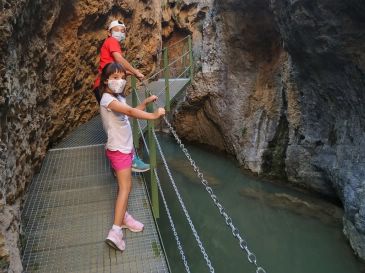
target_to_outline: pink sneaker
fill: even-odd
[[[126,211],[124,218],[122,226],[122,228],[128,228],[130,231],[135,232],[140,232],[144,229],[144,225],[140,222],[136,220],[127,212]]]
[[[115,249],[122,251],[125,250],[125,242],[123,239],[123,233],[119,234],[115,231],[116,230],[111,229],[110,230],[107,237],[105,241],[108,245]]]

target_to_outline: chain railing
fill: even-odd
[[[159,153],[163,161],[164,166],[174,190],[179,202],[182,209],[195,238],[197,242],[201,252],[211,273],[215,272],[207,253],[202,243],[193,223],[189,214],[187,210],[184,202],[181,196],[177,187],[174,179],[169,168],[165,157],[163,153],[159,142],[155,133],[154,131],[153,134],[156,142]]]
[[[159,177],[156,169],[155,168],[154,173],[156,177],[158,188],[163,202],[172,231],[182,260],[184,265],[185,269],[186,272],[190,273],[190,269],[188,264],[187,259],[185,254],[181,243],[173,220],[163,191]],[[146,151],[148,155],[150,154],[148,146],[144,136],[143,131],[138,120],[137,120],[139,131],[143,141]]]
[[[163,160],[165,168],[167,172],[171,182],[179,201],[180,205],[182,208],[189,225],[193,233],[194,237],[205,260],[210,272],[213,273],[215,272],[208,255],[202,243],[189,214],[178,190],[175,182],[173,178],[162,150],[156,135],[154,131],[151,131],[153,135],[154,142],[157,146],[160,155]],[[178,245],[179,252],[182,257],[184,265],[186,270],[189,270],[189,268],[180,242],[171,216],[166,202],[156,168],[151,169],[151,173],[153,173],[156,179],[157,184],[166,210],[167,211],[170,224],[173,230],[174,235]],[[151,155],[149,147],[151,147],[147,143],[143,134],[143,131],[140,125],[139,119],[137,121],[138,127],[148,154]],[[141,101],[136,90],[133,90],[136,94],[138,102],[141,103]],[[151,94],[147,92],[149,96]]]
[[[249,249],[247,241],[243,238],[238,228],[233,224],[233,220],[227,213],[224,207],[219,201],[217,196],[215,195],[213,189],[209,185],[208,181],[205,179],[203,174],[198,166],[189,153],[187,149],[177,134],[177,133],[165,116],[163,119],[182,151],[188,160],[194,171],[197,175],[203,185],[218,209],[220,214],[225,218],[225,222],[228,227],[230,227],[233,235],[238,241],[241,249],[246,252],[248,261],[252,264],[254,264],[256,268],[256,273],[266,273],[263,267],[258,265],[256,255]],[[146,91],[151,95],[153,94],[149,91]],[[157,147],[160,148],[159,143],[157,143]],[[162,105],[158,105],[159,107],[163,107]],[[146,86],[144,87],[148,90]]]
[[[200,170],[196,163],[192,158],[185,146],[168,120],[164,116],[164,120],[170,131],[173,135],[176,141],[180,147],[184,154],[186,156],[198,177],[218,209],[220,214],[225,218],[226,225],[230,227],[233,235],[239,242],[240,248],[246,252],[248,261],[256,266],[256,273],[266,273],[263,267],[258,265],[256,255],[248,248],[248,244],[246,240],[242,238],[239,229],[234,225],[231,217],[227,214],[223,205],[219,202],[218,198],[214,193],[213,189],[209,186],[208,182],[204,177],[203,173]]]
[[[166,117],[162,117],[164,121],[184,154],[189,161],[194,171],[197,175],[215,205],[218,209],[220,214],[225,220],[226,225],[231,229],[232,234],[238,241],[240,247],[247,255],[248,261],[256,267],[256,273],[266,273],[263,267],[260,266],[257,261],[256,255],[249,249],[247,241],[243,238],[238,228],[234,224],[232,219],[228,214],[211,187],[198,166],[191,156],[189,152]],[[149,126],[149,145],[156,149],[156,144],[169,177],[184,213],[196,240],[209,268],[210,272],[214,272],[214,270],[192,222],[177,188],[168,166],[167,162],[164,156],[156,135],[151,126]],[[164,92],[166,97],[165,106],[158,102],[154,102],[160,107],[165,107],[170,110],[169,104],[170,100],[169,91],[170,86],[169,75],[169,70],[171,67],[171,63],[168,63],[168,48],[164,48],[164,68],[157,72],[164,71],[165,83],[165,89],[158,93],[158,95]],[[190,82],[192,80],[193,74],[193,67],[192,48],[191,39],[190,35],[188,39],[189,43],[189,50],[185,55],[189,54],[189,66],[178,77],[182,76],[189,69]],[[144,87],[146,96],[153,95],[147,86],[145,82],[141,82]],[[155,167],[150,170],[154,177],[158,176]],[[157,75],[155,72],[154,74],[144,81],[147,81]],[[153,107],[149,106],[149,111],[153,111]],[[172,62],[175,63],[180,59],[178,58]],[[142,129],[141,134],[143,135]]]

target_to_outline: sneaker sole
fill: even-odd
[[[132,229],[127,227],[128,226],[122,225],[121,228],[124,228],[130,230],[130,231],[135,233],[140,232],[142,232],[144,230],[144,226],[141,230]]]
[[[123,251],[125,250],[123,249],[124,250],[118,248],[114,243],[114,242],[109,239],[106,239],[105,242],[106,244],[113,248],[122,252]]]
[[[143,169],[145,170],[140,169],[136,169],[132,167],[132,172],[141,173],[149,171],[151,169]]]

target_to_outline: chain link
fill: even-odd
[[[154,131],[153,130],[153,135],[156,141],[157,147],[158,149],[167,173],[169,177],[179,202],[182,208],[190,227],[197,242],[201,252],[211,273],[214,273],[215,271],[214,269],[203,245],[192,221],[183,201],[175,182],[167,163],[166,159],[162,151],[160,144]]]
[[[257,260],[256,256],[248,247],[247,241],[243,239],[240,234],[239,229],[235,227],[232,220],[225,211],[223,205],[219,202],[217,197],[214,193],[212,188],[209,185],[203,174],[200,170],[196,163],[192,158],[187,149],[166,117],[163,117],[163,119],[186,157],[189,161],[194,171],[200,179],[206,190],[209,194],[214,203],[218,208],[220,214],[224,217],[227,227],[228,225],[231,229],[233,236],[238,239],[241,250],[246,251],[248,261],[256,266],[256,273],[266,273],[265,269],[257,264]],[[178,191],[168,167],[167,163],[164,157],[156,135],[154,131],[153,133],[155,139],[166,169],[175,190],[178,196],[179,201],[182,206],[185,214],[186,209],[183,202],[181,198],[178,194]],[[202,252],[205,259],[206,259],[208,267],[210,268],[211,264],[207,255],[207,254]],[[193,233],[195,229],[193,225],[189,216],[186,210],[186,214],[189,224],[189,226],[191,221],[191,224],[194,229]],[[144,83],[145,90],[149,95],[153,95]],[[199,237],[197,238],[198,245],[202,247]],[[204,252],[206,250],[203,248]],[[155,102],[156,104],[159,102]]]
[[[156,177],[157,183],[162,200],[165,207],[172,231],[176,241],[178,249],[180,253],[181,258],[182,258],[185,269],[186,272],[190,273],[190,269],[181,243],[177,232],[175,226],[174,222],[170,213],[170,210],[167,204],[164,193],[162,189],[159,177],[157,172],[155,168],[154,172]],[[149,151],[148,146],[143,133],[139,120],[137,118],[137,123],[147,152],[149,155]]]
[[[200,249],[209,269],[210,273],[214,273],[215,271],[197,232],[194,226],[188,213],[184,203],[178,190],[175,182],[172,176],[161,148],[160,144],[154,131],[153,130],[153,135],[155,139],[158,149],[165,166],[165,168],[169,176],[169,177],[184,213],[191,229]],[[178,245],[179,250],[185,266],[186,272],[190,272],[186,259],[173,222],[172,218],[168,209],[167,203],[164,196],[158,175],[155,168],[156,181],[157,180],[160,193],[164,203],[169,219],[172,230],[173,228],[174,235]],[[149,150],[141,127],[138,118],[137,122],[143,141],[149,155]],[[136,91],[138,102],[140,99]],[[151,94],[149,90],[146,91]]]
[[[200,179],[206,190],[209,194],[214,203],[218,208],[220,213],[225,219],[226,225],[230,227],[232,232],[233,236],[238,239],[240,248],[246,252],[248,261],[256,266],[256,273],[267,273],[262,267],[257,265],[257,259],[254,253],[249,250],[246,240],[242,239],[238,228],[235,227],[230,216],[226,213],[224,208],[218,200],[217,196],[214,194],[213,189],[209,186],[208,182],[204,178],[203,174],[200,170],[196,163],[192,158],[188,151],[177,134],[175,130],[165,116],[163,118],[170,131],[179,145],[181,149],[185,155],[188,159],[190,163],[197,175]]]

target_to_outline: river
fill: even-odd
[[[249,249],[256,254],[258,263],[269,273],[356,273],[365,272],[365,265],[357,259],[342,232],[342,209],[309,193],[290,188],[283,184],[270,182],[251,175],[242,170],[234,160],[225,155],[213,152],[195,145],[187,145],[188,150],[203,172],[226,211],[232,218],[234,225],[240,230],[242,237],[246,239]],[[246,253],[240,249],[238,242],[233,236],[222,217],[190,166],[174,139],[165,134],[159,134],[161,144],[171,168],[174,178],[193,222],[216,272],[228,273],[239,272],[255,272],[256,268],[248,262]],[[199,249],[166,174],[163,170],[161,159],[158,163],[162,186],[188,261],[191,272],[210,272]],[[161,216],[158,223],[171,268],[173,273],[185,272],[162,202],[160,201]]]

